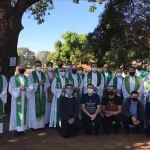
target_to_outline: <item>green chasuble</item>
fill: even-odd
[[[3,103],[1,99],[0,100],[0,123],[3,123],[3,110],[4,112],[3,107]],[[1,74],[0,76],[0,94],[2,92],[3,88],[3,78]]]
[[[55,68],[54,71],[56,74],[56,76],[59,76],[59,68]]]
[[[92,84],[92,71],[91,71],[87,73],[87,82],[88,84]],[[101,82],[101,73],[97,71],[97,87],[100,86]]]
[[[73,85],[74,87],[74,80],[72,76],[72,73],[69,73],[68,76],[69,83]],[[81,84],[81,79],[79,74],[77,73],[78,86],[79,88]]]
[[[84,72],[81,76],[82,76],[82,80],[83,80],[85,76]]]
[[[124,80],[125,87],[129,95],[131,94],[130,91],[130,76],[126,76]],[[141,83],[141,77],[135,77],[135,84],[134,91],[138,91],[139,88]]]
[[[24,112],[23,112],[22,111],[22,107],[21,94],[16,100],[16,114],[17,126],[20,127],[21,125],[21,123],[22,113],[24,113],[24,125],[26,125],[26,121],[27,107],[27,99],[26,95],[23,104],[24,102],[23,106],[24,104]],[[15,77],[15,83],[17,88],[19,88],[21,85],[20,77],[18,73]],[[25,75],[24,77],[24,86],[25,88],[28,87],[28,79]]]
[[[57,109],[56,114],[57,112],[56,117],[56,125],[59,124],[60,119],[59,106],[59,99],[58,97],[56,104],[57,108],[56,107],[56,111]],[[57,76],[56,79],[56,88],[58,89],[62,89],[63,87],[62,88],[61,78]],[[69,80],[65,77],[65,87],[68,83],[69,85]]]
[[[107,87],[109,83],[113,76],[111,71],[108,71],[107,83]],[[100,72],[103,74],[104,80],[105,82],[105,72],[104,71]]]
[[[145,87],[146,85],[145,89],[147,90],[150,90],[150,80],[146,80],[148,81],[145,81]],[[146,97],[146,103],[150,101],[150,97],[148,97],[150,96]]]
[[[150,73],[144,70],[141,74],[140,76],[142,79],[148,75]]]
[[[36,119],[38,120],[42,119],[45,115],[45,101],[46,101],[44,89],[44,84],[42,87],[42,98],[40,95],[40,87],[42,86],[38,85],[37,91],[35,93],[35,100],[36,114]],[[39,79],[35,71],[33,71],[32,74],[34,81],[34,83],[39,83]],[[45,83],[46,79],[45,75],[42,71],[41,73],[41,78]]]

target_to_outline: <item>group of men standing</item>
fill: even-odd
[[[57,63],[58,67],[53,70],[53,62],[47,62],[47,70],[44,72],[42,72],[42,64],[39,60],[35,62],[35,70],[28,74],[28,77],[24,75],[26,69],[24,65],[20,65],[18,68],[18,74],[10,78],[9,85],[9,90],[8,90],[12,97],[11,102],[11,106],[10,123],[9,130],[13,132],[15,136],[19,134],[24,134],[26,129],[29,128],[33,131],[37,129],[44,128],[46,124],[50,127],[56,127],[59,131],[58,127],[62,127],[62,121],[61,117],[67,118],[67,114],[59,108],[65,108],[60,100],[63,97],[74,97],[78,102],[76,105],[78,109],[75,114],[81,119],[83,119],[85,115],[88,116],[86,121],[90,118],[93,121],[97,120],[96,116],[100,114],[99,118],[104,117],[105,119],[106,126],[108,125],[113,116],[108,109],[108,99],[103,98],[108,96],[113,99],[115,93],[119,99],[118,101],[113,103],[109,103],[112,107],[118,104],[117,108],[112,108],[116,110],[115,114],[121,114],[122,110],[121,110],[120,106],[122,106],[126,99],[132,95],[138,94],[138,99],[143,105],[145,108],[145,104],[150,101],[150,74],[146,71],[142,69],[143,65],[141,61],[137,63],[136,68],[132,67],[129,68],[129,75],[122,76],[123,72],[121,68],[117,68],[115,75],[110,70],[108,64],[104,64],[103,69],[100,73],[98,70],[98,66],[95,62],[91,64],[91,70],[85,74],[82,67],[78,67],[70,61],[68,61],[66,67],[63,67],[63,61],[59,60]],[[3,131],[3,112],[4,104],[7,100],[7,83],[6,78],[2,75],[0,75],[0,133],[4,132]],[[92,126],[92,124],[86,122],[86,131],[89,135],[89,129],[87,125]],[[74,118],[68,118],[69,125],[74,122]],[[93,96],[94,93],[94,97],[89,99],[88,103],[84,100],[89,98],[85,96]],[[102,103],[102,111],[100,111],[100,106]],[[105,117],[111,117],[111,119],[109,120]],[[89,114],[90,110],[94,114]],[[94,99],[93,103],[90,101]],[[99,97],[95,97],[96,94]],[[91,105],[95,105],[92,108]],[[134,122],[135,120],[137,119],[133,118]],[[133,115],[129,116],[132,117]]]

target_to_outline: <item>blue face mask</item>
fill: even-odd
[[[73,91],[72,89],[66,89],[66,94],[70,95],[74,92]]]

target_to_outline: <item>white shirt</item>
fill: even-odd
[[[92,84],[95,86],[93,87],[97,87],[97,71],[96,73],[92,72]]]
[[[52,71],[47,71],[48,73],[49,78],[52,79],[53,79]]]
[[[24,86],[24,75],[21,76],[20,74],[19,77],[21,82],[21,86]]]
[[[106,83],[104,83],[107,88],[107,84],[108,72],[104,72],[105,76],[104,81]]]
[[[78,88],[78,78],[77,74],[73,74],[72,72],[72,76],[74,80],[74,87],[77,88]]]

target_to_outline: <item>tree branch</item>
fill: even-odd
[[[37,2],[41,1],[39,0],[18,0],[14,8],[15,9],[19,12],[23,14],[28,8]]]

